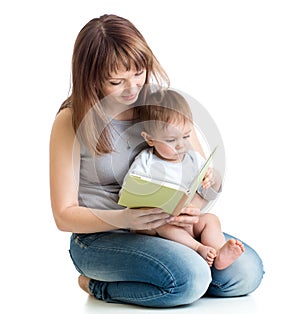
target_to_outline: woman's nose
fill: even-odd
[[[129,79],[125,81],[125,89],[128,90],[132,89],[132,88],[136,87],[135,80],[133,79]]]

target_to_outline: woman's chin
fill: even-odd
[[[138,97],[138,95],[134,95],[130,96],[124,96],[120,97],[120,103],[124,104],[125,105],[131,105],[135,103]]]

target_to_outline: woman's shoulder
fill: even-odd
[[[57,121],[64,121],[69,122],[67,121],[72,121],[73,112],[71,108],[65,108],[61,110],[57,113],[54,123]]]
[[[73,139],[74,135],[74,131],[72,119],[73,112],[72,114],[72,109],[68,108],[64,108],[66,109],[61,110],[56,116],[54,120],[52,128],[51,137],[53,137],[56,139],[64,137],[68,138],[72,137]]]
[[[71,108],[66,108],[58,112],[54,120],[53,124],[53,128],[66,128],[72,126],[72,122],[73,118],[72,119],[73,113]]]

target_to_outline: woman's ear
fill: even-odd
[[[152,140],[150,135],[144,131],[143,132],[142,130],[141,135],[147,143],[149,146],[154,146],[153,140]]]

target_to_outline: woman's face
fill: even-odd
[[[134,70],[126,71],[121,71],[112,74],[110,78],[106,81],[103,87],[104,96],[109,97],[109,100],[119,104],[128,105],[132,105],[137,99],[139,95],[140,91],[145,83],[146,79],[146,70],[144,69],[139,71]]]

